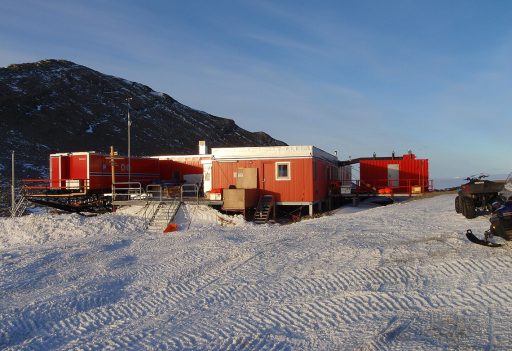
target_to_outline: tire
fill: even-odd
[[[455,201],[455,209],[456,213],[461,213],[461,207],[460,200],[460,196],[456,196]]]
[[[460,213],[465,217],[466,217],[466,198],[464,197],[460,197],[459,200]]]
[[[475,205],[473,200],[469,198],[465,198],[465,200],[463,204],[463,212],[466,218],[468,219],[472,219],[476,217],[476,212]]]

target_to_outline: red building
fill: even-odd
[[[93,152],[54,153],[50,155],[50,180],[25,180],[26,184],[25,189],[30,191],[45,190],[33,196],[99,196],[110,195],[113,185],[112,173],[115,178],[116,194],[125,195],[135,188],[144,191],[147,185],[154,184],[168,185],[173,184],[180,185],[184,183],[199,185],[195,188],[196,194],[203,192],[206,198],[216,204],[224,200],[221,195],[224,189],[236,188],[248,190],[244,192],[232,191],[226,193],[233,194],[250,193],[253,199],[272,194],[275,205],[307,206],[311,215],[315,208],[320,212],[324,206],[330,206],[333,193],[339,194],[341,169],[337,157],[313,146],[280,146],[258,147],[214,148],[210,154],[206,154],[206,148],[203,142],[199,155],[171,155],[129,158],[115,155],[113,162],[110,155]],[[232,194],[228,200],[235,199]],[[115,168],[112,172],[112,162]],[[250,185],[246,183],[250,178]]]
[[[56,153],[50,155],[50,188],[55,189],[60,189],[88,191],[97,191],[111,189],[112,183],[112,179],[111,162],[108,155],[92,152],[73,152],[69,153]],[[115,181],[118,182],[137,182],[144,186],[160,179],[160,172],[158,159],[132,157],[128,163],[128,157],[116,157],[114,164]],[[131,169],[130,176],[128,171],[130,162]]]
[[[348,161],[343,161],[341,165],[358,165],[360,178],[356,185],[359,192],[369,192],[373,191],[382,194],[413,194],[426,192],[432,190],[432,182],[429,178],[429,172],[428,159],[418,159],[411,151],[409,153],[399,157],[378,157],[360,158]]]
[[[312,215],[314,206],[321,210],[323,204],[327,204],[333,184],[339,180],[338,161],[337,157],[313,146],[271,146],[265,147],[213,148],[212,153],[211,176],[213,189],[235,187],[237,183],[237,178],[240,169],[251,168],[256,169],[257,178],[256,183],[261,195],[273,195],[277,205],[302,205],[309,206],[309,211]]]

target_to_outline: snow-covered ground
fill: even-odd
[[[332,215],[283,226],[246,224],[239,218],[219,218],[208,209],[187,207],[178,219],[181,230],[168,235],[142,232],[143,220],[136,210],[87,218],[71,215],[44,214],[0,221],[0,350],[97,349],[329,350],[471,350],[509,350],[512,345],[512,244],[493,249],[468,243],[463,234],[468,227],[481,234],[489,225],[486,217],[468,220],[453,211],[454,195],[443,195],[382,207],[368,207],[356,212],[348,208],[338,210]]]

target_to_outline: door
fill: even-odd
[[[203,161],[203,189],[204,193],[211,191],[212,187],[212,162],[210,161]]]
[[[61,186],[61,157],[59,156],[52,156],[54,157],[50,157],[50,170],[51,188],[60,188]]]
[[[391,187],[398,187],[399,185],[399,164],[389,164],[388,167],[388,186]]]
[[[273,181],[275,176],[275,164],[272,162],[266,162],[264,163],[263,164],[263,173],[261,177],[262,185],[262,189],[266,191],[270,191],[272,188]]]

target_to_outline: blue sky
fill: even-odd
[[[337,150],[341,158],[369,156],[375,152],[380,156],[405,153],[411,148],[419,157],[429,158],[432,177],[466,176],[477,172],[506,173],[512,170],[512,1],[159,1],[46,1],[1,0],[0,5],[0,66],[49,58],[67,59],[106,73],[142,83],[170,95],[185,104],[218,116],[232,118],[242,127],[252,131],[262,130],[290,144],[314,145],[331,152]]]

